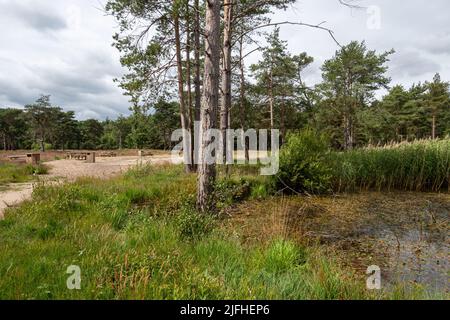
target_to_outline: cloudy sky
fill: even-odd
[[[0,0],[0,107],[8,106],[19,107],[32,102],[41,94],[51,94],[53,102],[68,110],[75,110],[79,119],[115,117],[121,113],[128,114],[128,100],[112,81],[124,72],[119,63],[119,55],[111,45],[111,36],[117,29],[113,19],[105,15],[101,9],[105,0]],[[366,40],[369,48],[384,51],[393,48],[397,51],[389,65],[393,84],[411,85],[412,83],[431,79],[434,73],[439,72],[445,80],[450,80],[450,2],[446,0],[415,0],[403,1],[381,0],[361,0],[356,2],[364,7],[358,10],[350,9],[338,4],[338,0],[299,0],[289,11],[275,13],[273,22],[292,21],[316,24],[326,20],[326,26],[334,30],[339,43],[345,44],[353,40]],[[320,81],[320,65],[335,54],[337,47],[326,32],[295,26],[283,26],[281,33],[283,39],[289,41],[289,50],[294,54],[305,50],[317,60],[306,72],[310,85]],[[247,63],[257,62],[258,54],[253,54]]]

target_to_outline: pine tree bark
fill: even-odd
[[[246,128],[246,116],[245,93],[245,73],[243,49],[243,36],[240,37],[239,44],[239,59],[240,81],[240,125],[243,132],[245,132]],[[249,144],[244,135],[242,143],[244,149],[245,159],[246,163],[249,163],[250,159],[249,152]]]
[[[344,114],[344,149],[347,150],[352,150],[354,145],[353,136],[353,121],[351,115]]]
[[[213,143],[212,138],[207,131],[216,127],[216,116],[219,102],[220,52],[220,0],[206,0],[205,46],[204,84],[201,113],[201,132],[200,155],[200,162],[198,170],[197,206],[200,211],[205,213],[214,211],[214,188],[216,177],[216,167],[215,163],[208,163],[208,158],[207,149],[210,144]]]
[[[270,127],[272,131],[274,128],[274,91],[273,76],[273,72],[272,67],[270,71],[269,82],[269,99],[270,117]]]
[[[230,125],[229,120],[232,100],[231,95],[231,79],[232,67],[231,63],[232,55],[232,22],[233,4],[233,0],[224,0],[224,26],[223,49],[222,83],[221,98],[220,127],[222,134],[222,148],[224,163],[226,165],[227,155],[227,149],[226,132]],[[228,172],[228,166],[227,168],[227,174]]]
[[[435,140],[436,138],[436,116],[437,115],[433,114],[432,119],[432,139]]]
[[[283,97],[281,98],[280,109],[280,120],[281,138],[281,142],[282,146],[285,142],[286,134],[286,107],[285,102]]]
[[[195,77],[194,82],[195,90],[194,88],[195,94],[195,121],[200,121],[201,99],[201,67],[200,54],[201,50],[200,31],[200,11],[199,0],[195,0],[194,3],[195,18],[194,21],[194,43],[195,47],[194,51],[195,69]]]
[[[194,143],[195,139],[195,130],[194,125],[195,121],[195,110],[193,110],[192,99],[192,84],[191,75],[192,77],[191,68],[191,53],[192,49],[191,42],[191,18],[189,13],[190,9],[189,5],[189,1],[186,1],[186,73],[187,81],[186,79],[187,87],[187,107],[189,111],[189,121],[191,141],[190,154],[191,159],[190,172],[197,172],[197,167],[195,163],[195,147]]]
[[[176,55],[177,70],[178,76],[178,88],[180,107],[180,111],[181,123],[183,131],[183,150],[185,167],[185,171],[188,173],[192,172],[192,161],[191,157],[192,151],[191,152],[192,147],[190,142],[191,140],[190,134],[191,130],[190,129],[191,127],[189,117],[189,111],[186,105],[184,90],[183,70],[182,63],[181,43],[180,28],[180,18],[178,12],[174,12],[174,16],[173,17],[174,21],[175,33]],[[174,8],[176,3],[175,4],[176,0],[174,0]]]

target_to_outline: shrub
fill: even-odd
[[[190,206],[186,206],[181,209],[179,214],[176,219],[176,224],[181,238],[191,240],[196,240],[200,239],[212,231],[214,227],[215,219],[213,215],[203,214],[199,212]]]
[[[328,140],[325,135],[316,132],[310,129],[307,129],[299,133],[293,134],[288,137],[287,142],[282,148],[280,154],[280,166],[279,173],[273,178],[275,186],[288,192],[295,190],[299,192],[316,193],[325,192],[329,191],[331,179],[331,169],[326,161],[329,154],[329,145]]]
[[[42,164],[38,164],[40,165],[27,165],[26,168],[27,173],[31,175],[43,175],[48,173],[48,167]]]
[[[381,147],[370,147],[343,152],[331,152],[328,147],[327,139],[311,130],[307,130],[290,136],[287,143],[282,149],[280,155],[280,172],[273,180],[278,190],[289,192],[323,193],[331,190],[338,192],[368,190],[388,190],[395,189],[413,191],[441,191],[449,188],[450,174],[450,139],[434,140],[423,140],[407,143],[392,144]]]
[[[242,179],[225,179],[217,181],[215,187],[215,195],[216,207],[220,210],[229,206],[234,203],[242,201],[249,197],[251,193],[251,183],[249,180],[241,178]]]
[[[257,199],[259,200],[267,198],[271,193],[271,189],[269,184],[264,182],[262,183],[255,183],[251,190],[251,194],[250,198],[253,199]]]

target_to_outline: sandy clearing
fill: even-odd
[[[112,158],[106,158],[98,157],[95,164],[87,163],[82,161],[70,160],[61,160],[44,162],[50,168],[48,174],[40,177],[40,181],[49,181],[62,182],[67,181],[71,182],[81,177],[91,177],[105,179],[122,174],[134,166],[142,164],[153,164],[155,165],[167,163],[182,163],[182,157],[177,157],[174,162],[170,153],[163,153],[157,155],[145,157],[131,156],[120,156]],[[7,191],[0,191],[0,219],[2,219],[5,209],[12,206],[16,206],[22,202],[31,199],[33,188],[33,183],[24,183],[20,184],[14,184],[7,186]],[[257,159],[258,155],[262,158],[268,157],[266,153],[259,153],[256,151],[250,151],[250,159]],[[236,152],[235,156],[239,159],[245,159],[243,152]]]
[[[171,154],[162,154],[162,155],[147,157],[127,156],[111,158],[97,158],[96,164],[86,163],[81,161],[69,160],[58,160],[44,163],[49,167],[49,174],[40,177],[42,181],[67,181],[71,182],[81,177],[92,177],[106,179],[124,173],[132,167],[141,164],[156,164],[172,163]],[[22,183],[20,184],[11,184],[7,186],[7,190],[0,192],[0,219],[2,219],[5,209],[18,205],[23,201],[31,199],[33,188],[33,183]],[[181,163],[181,157],[176,161]]]
[[[53,179],[62,178],[71,181],[75,180],[80,177],[86,177],[107,178],[124,173],[132,167],[141,164],[154,164],[171,163],[171,159],[170,155],[161,155],[159,156],[144,157],[128,156],[109,158],[97,158],[97,162],[93,164],[74,160],[65,160],[53,161],[45,163],[50,167],[49,174],[44,177],[46,179]]]
[[[0,192],[0,219],[2,219],[4,210],[12,206],[16,206],[22,202],[30,198],[32,194],[33,189],[33,185],[30,183],[22,183],[20,184],[16,184],[8,185],[8,190],[6,191]]]

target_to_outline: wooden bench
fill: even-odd
[[[8,156],[9,161],[16,163],[26,163],[34,165],[38,165],[40,162],[40,154],[38,153],[28,153],[30,154],[22,155],[16,155]]]
[[[33,165],[37,165],[40,164],[41,160],[41,156],[40,153],[31,153],[27,154],[27,163],[29,163]]]
[[[27,163],[27,155],[12,155],[14,156],[9,156],[7,157],[10,162],[17,163]]]
[[[66,155],[66,159],[69,160],[76,160],[85,161],[88,163],[95,163],[96,161],[96,159],[95,152],[68,152]]]
[[[153,156],[154,155],[151,151],[143,150],[139,150],[138,152],[138,156],[141,157]]]
[[[66,154],[66,159],[69,160],[86,160],[87,158],[87,154],[85,153],[80,153],[70,152]]]
[[[104,157],[106,158],[111,157],[109,158],[113,157],[117,157],[117,154],[114,152],[102,152],[104,153],[100,153],[99,156],[100,157]]]

